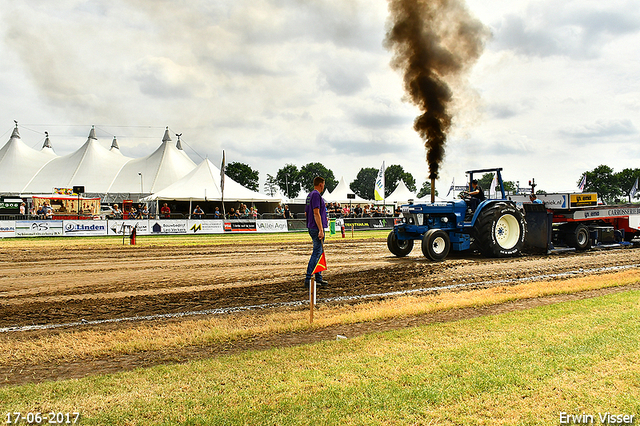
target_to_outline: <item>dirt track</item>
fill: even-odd
[[[302,300],[307,297],[303,286],[303,274],[310,251],[310,244],[294,243],[286,245],[235,245],[184,247],[150,247],[132,246],[67,248],[62,251],[55,248],[30,249],[6,247],[0,255],[0,327],[7,327],[129,317]],[[626,249],[546,256],[526,256],[510,259],[487,259],[474,255],[448,258],[445,262],[436,263],[426,260],[417,247],[408,258],[396,258],[389,253],[383,240],[347,240],[328,241],[326,249],[330,269],[324,275],[330,282],[330,288],[320,290],[319,298],[348,295],[379,293],[400,290],[535,276],[609,266],[640,264],[640,249]]]
[[[55,324],[195,311],[219,308],[305,300],[309,296],[303,286],[303,274],[310,252],[310,243],[267,244],[261,243],[187,247],[99,246],[60,248],[51,247],[35,249],[6,245],[0,255],[0,328],[41,324]],[[496,281],[571,272],[573,276],[598,274],[593,269],[614,266],[638,266],[640,262],[640,249],[625,249],[542,256],[525,256],[509,259],[487,259],[476,255],[452,256],[443,262],[435,263],[425,259],[417,247],[408,258],[397,258],[389,254],[384,239],[332,240],[325,245],[330,269],[325,274],[331,285],[319,291],[319,298],[383,293],[393,291],[446,286],[465,283],[470,285],[459,290],[505,284]],[[268,336],[263,339],[223,345],[136,353],[92,359],[73,359],[44,364],[0,364],[0,386],[113,372],[170,362],[180,362],[244,350],[305,343],[335,337],[336,329],[323,329],[310,332]],[[375,323],[353,324],[339,331],[353,335],[438,321],[448,321],[584,297],[592,297],[622,289],[605,289],[573,295],[554,296],[483,308],[471,308],[413,318],[392,319]],[[131,326],[131,322],[101,325],[105,331]],[[23,332],[0,332],[1,339],[20,338]],[[31,336],[44,336],[49,330]],[[66,327],[54,332],[65,333]]]

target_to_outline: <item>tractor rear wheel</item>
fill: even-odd
[[[412,251],[414,242],[413,240],[398,240],[394,231],[391,231],[387,239],[387,245],[389,250],[396,256],[400,257],[404,257],[408,255]]]
[[[449,235],[445,232],[439,229],[432,229],[425,233],[422,242],[422,251],[425,257],[429,258],[434,261],[440,261],[447,257],[450,250],[450,244],[451,246]]]
[[[520,253],[524,244],[526,228],[526,222],[521,212],[513,204],[502,202],[498,202],[485,207],[480,213],[474,227],[474,238],[478,248],[483,255],[489,257],[503,257],[514,256]]]

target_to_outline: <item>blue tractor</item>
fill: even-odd
[[[486,199],[477,205],[463,193],[463,199],[459,200],[407,205],[402,206],[402,223],[395,225],[387,239],[388,249],[399,258],[406,256],[412,251],[415,240],[420,240],[424,256],[435,261],[443,260],[451,251],[478,250],[486,257],[505,257],[519,255],[524,244],[526,229],[526,222],[524,216],[512,201],[506,199],[500,168],[468,171],[469,181],[473,180],[474,173],[496,172],[500,195],[500,199]]]

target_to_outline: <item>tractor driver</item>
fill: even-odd
[[[483,189],[479,186],[478,181],[475,179],[471,181],[472,190],[468,194],[470,197],[469,207],[473,213],[480,203],[486,199]]]

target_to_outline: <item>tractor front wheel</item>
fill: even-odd
[[[422,242],[422,251],[425,257],[429,258],[434,261],[440,261],[447,257],[451,245],[449,235],[445,232],[439,229],[432,229],[425,233]]]
[[[398,240],[394,231],[391,231],[387,239],[387,245],[389,250],[396,256],[400,257],[404,257],[408,255],[412,251],[414,242],[413,240]]]

